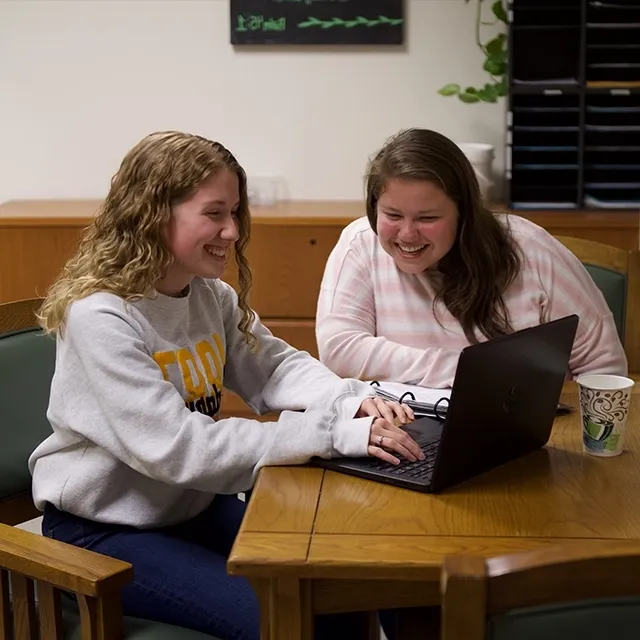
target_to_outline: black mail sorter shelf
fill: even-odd
[[[509,5],[509,102],[507,148],[507,172],[510,206],[515,209],[571,209],[584,208],[617,209],[640,208],[640,0],[512,0]]]

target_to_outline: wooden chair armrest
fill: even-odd
[[[5,525],[0,523],[0,568],[19,573],[39,581],[43,581],[58,588],[92,597],[98,597],[118,591],[133,579],[133,567],[128,563],[26,531]]]

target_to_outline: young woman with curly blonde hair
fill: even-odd
[[[423,457],[416,443],[392,422],[412,418],[409,408],[375,399],[370,385],[337,377],[316,360],[273,336],[260,322],[248,304],[251,275],[244,253],[251,232],[245,173],[232,154],[220,144],[198,136],[175,132],[158,132],[143,139],[125,157],[103,205],[72,258],[48,293],[40,314],[43,329],[57,336],[56,364],[47,416],[54,432],[30,457],[35,503],[44,511],[43,531],[48,536],[130,562],[135,570],[135,581],[123,590],[124,613],[192,628],[225,640],[259,638],[258,602],[245,579],[226,575],[226,561],[245,510],[235,495],[250,488],[259,469],[266,465],[306,463],[312,456],[373,455],[390,461]],[[241,418],[217,419],[224,386],[238,393],[257,413],[282,410],[277,422],[267,423]],[[239,268],[239,295],[221,279],[227,258],[233,251]]]

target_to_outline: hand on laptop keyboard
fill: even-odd
[[[412,462],[424,459],[424,454],[419,446],[407,432],[388,421],[383,418],[375,418],[371,427],[368,451],[369,455],[396,465],[400,463],[400,459],[398,455]]]
[[[370,416],[381,417],[399,426],[415,420],[415,416],[413,410],[406,404],[379,397],[372,397],[364,400],[359,409],[356,417]]]

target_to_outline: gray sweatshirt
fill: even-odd
[[[61,510],[97,521],[147,528],[174,524],[195,516],[209,505],[216,493],[235,493],[250,488],[261,466],[304,463],[313,456],[366,456],[372,417],[353,419],[364,398],[375,395],[367,383],[340,379],[307,353],[298,351],[274,336],[257,320],[253,328],[260,344],[257,352],[251,353],[237,327],[239,312],[235,291],[222,281],[195,278],[186,297],[172,298],[160,294],[130,303],[113,294],[98,292],[70,304],[62,337],[58,335],[56,361],[47,416],[54,431],[29,458],[35,504],[42,510],[47,501]],[[216,419],[224,386],[240,395],[257,413],[281,409],[277,423],[240,418]]]

